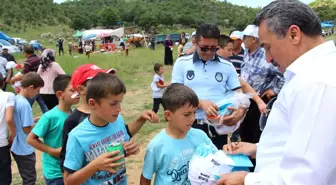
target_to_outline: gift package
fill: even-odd
[[[230,92],[225,93],[222,99],[222,100],[219,101],[215,103],[219,108],[218,115],[216,116],[208,116],[204,121],[204,123],[208,124],[215,127],[216,132],[220,135],[224,135],[232,133],[238,129],[241,123],[244,120],[245,116],[245,114],[242,119],[238,121],[238,123],[232,126],[227,126],[226,127],[224,118],[229,115],[233,112],[228,108],[236,108],[234,109],[243,108],[249,108],[250,104],[250,99],[253,95],[241,93],[233,91],[228,91]]]
[[[248,157],[243,155],[229,155],[225,154],[223,150],[219,150],[213,145],[208,145],[203,142],[196,150],[189,164],[188,178],[191,184],[192,185],[216,185],[216,181],[221,178],[221,174],[230,173],[236,171],[248,171],[249,167],[253,167],[252,163]]]

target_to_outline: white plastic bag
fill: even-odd
[[[228,91],[230,92],[225,93],[222,99],[218,102],[216,102],[216,104],[219,108],[218,115],[217,117],[207,117],[207,118],[204,122],[210,125],[215,127],[215,129],[219,135],[227,134],[232,133],[239,128],[240,124],[244,120],[245,116],[235,125],[233,126],[226,126],[224,120],[225,117],[231,115],[232,111],[228,109],[229,107],[238,109],[238,108],[242,107],[243,108],[249,108],[250,104],[250,99],[253,95],[241,93],[233,91]]]
[[[191,184],[192,185],[215,185],[217,180],[219,179],[221,174],[229,173],[232,172],[237,165],[241,167],[242,166],[250,167],[252,164],[246,156],[243,156],[244,160],[242,164],[237,164],[242,161],[236,161],[232,158],[224,153],[222,150],[218,150],[214,145],[207,145],[204,143],[197,148],[189,164],[188,178]]]

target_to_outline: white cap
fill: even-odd
[[[195,31],[194,32],[193,31],[191,35],[192,37],[196,35],[196,31]]]
[[[243,32],[239,31],[233,31],[230,36],[231,39],[236,40],[238,39],[243,40],[243,35],[244,37]]]
[[[243,32],[244,36],[253,36],[251,37],[259,38],[258,33],[259,27],[254,25],[248,25]]]

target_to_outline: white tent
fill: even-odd
[[[120,27],[122,28],[114,29],[98,29],[88,30],[84,31],[82,36],[83,38],[91,34],[95,34],[98,35],[104,33],[111,34],[113,37],[113,35],[119,37],[124,36],[124,27]]]

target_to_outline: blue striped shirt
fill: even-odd
[[[279,93],[284,83],[284,79],[283,75],[279,72],[277,68],[272,65],[272,64],[267,62],[266,59],[265,51],[263,48],[259,47],[251,56],[248,51],[249,50],[246,50],[244,56],[244,60],[241,67],[241,75],[244,80],[254,88],[257,92],[257,93],[261,94],[266,91],[266,90],[271,89],[277,94]]]

